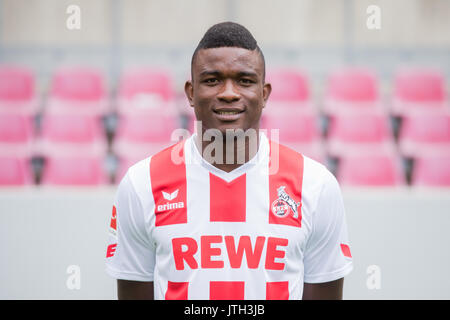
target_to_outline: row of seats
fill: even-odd
[[[167,71],[150,68],[126,69],[120,78],[113,99],[109,99],[109,91],[104,76],[98,69],[85,67],[64,67],[54,71],[44,105],[46,112],[60,112],[65,111],[95,114],[105,114],[113,109],[121,114],[125,114],[139,110],[149,110],[167,113],[177,111],[172,107],[176,97],[172,76]],[[322,111],[329,116],[355,107],[360,110],[375,109],[388,110],[395,115],[403,115],[413,109],[439,109],[447,105],[444,76],[439,70],[420,68],[399,69],[393,77],[391,97],[387,107],[381,100],[380,84],[376,74],[370,68],[348,67],[331,71],[324,86],[325,90],[322,99]],[[305,72],[291,69],[272,69],[267,71],[267,79],[272,85],[273,90],[270,99],[269,112],[279,113],[281,109],[288,110],[293,108],[297,110],[313,105],[310,80]],[[34,74],[28,69],[22,67],[0,66],[0,110],[28,113],[38,112],[38,105]],[[285,104],[290,105],[290,109],[284,109]]]
[[[450,150],[450,112],[444,113],[412,113],[404,117],[396,136],[392,127],[392,118],[381,114],[351,113],[337,115],[329,119],[327,124],[321,127],[321,122],[324,118],[313,113],[294,114],[284,117],[264,115],[261,124],[269,136],[287,144],[299,144],[310,147],[323,142],[326,146],[326,153],[335,158],[351,152],[359,152],[368,148],[376,148],[390,150],[398,147],[402,156],[414,157],[423,153],[438,152]],[[60,153],[66,146],[102,155],[108,150],[107,131],[103,119],[87,115],[45,114],[40,118],[39,131],[34,118],[28,116],[13,114],[0,114],[0,153],[17,153],[27,155],[43,155]],[[142,145],[148,143],[169,143],[174,130],[181,127],[181,118],[174,116],[155,116],[151,114],[138,114],[117,119],[112,142],[113,151],[117,154],[126,154],[135,153],[131,148],[133,144]],[[323,156],[325,151],[313,150],[303,151],[319,158]],[[279,137],[274,136],[277,129]]]
[[[130,157],[121,159],[113,177],[108,169],[107,159],[99,156],[86,156],[81,154],[69,156],[50,156],[45,159],[45,165],[39,171],[39,180],[41,185],[82,185],[86,186],[103,185],[120,182],[128,167],[140,159]],[[338,164],[334,171],[338,180],[343,186],[408,186],[408,178],[405,173],[405,164],[396,153],[374,154],[357,154],[347,155],[339,159]],[[450,187],[450,155],[430,155],[426,154],[415,159],[411,173],[410,182],[412,186]],[[0,156],[0,186],[21,186],[32,185],[36,183],[35,167],[28,157],[8,156]]]
[[[32,97],[33,80],[32,74],[22,69],[15,73],[13,68],[0,69],[0,158],[13,162],[18,158],[13,170],[1,169],[6,172],[3,184],[13,181],[13,172],[24,172],[28,169],[20,170],[32,158],[46,160],[41,181],[46,184],[66,181],[70,184],[78,184],[82,174],[75,174],[73,181],[49,177],[51,172],[58,172],[57,168],[64,168],[64,164],[57,165],[60,158],[63,163],[70,163],[69,159],[76,159],[85,174],[90,172],[86,167],[104,174],[92,174],[91,178],[100,183],[106,181],[103,163],[106,155],[115,155],[119,164],[114,171],[117,182],[130,164],[157,151],[171,143],[170,136],[173,131],[181,126],[193,130],[193,115],[188,113],[181,117],[177,111],[170,77],[165,73],[153,70],[135,70],[125,73],[120,82],[115,115],[109,112],[103,81],[99,73],[88,69],[65,69],[54,76],[46,107],[37,116],[31,104],[21,104],[21,97]],[[404,182],[404,177],[411,173],[411,183],[418,183],[416,171],[425,166],[419,163],[431,161],[444,164],[439,167],[442,172],[439,184],[445,186],[445,176],[449,169],[444,160],[450,149],[450,118],[445,98],[443,77],[429,71],[407,76],[403,73],[397,76],[400,89],[395,101],[403,101],[403,107],[397,107],[397,112],[389,114],[379,105],[376,79],[372,73],[363,69],[350,69],[331,74],[325,101],[322,112],[311,106],[311,96],[307,78],[303,73],[279,70],[268,74],[273,90],[268,107],[264,111],[262,125],[271,135],[274,129],[279,129],[279,141],[325,164],[334,159],[337,163],[335,172],[340,180],[345,181],[350,173],[356,174],[358,170],[352,169],[347,175],[345,168],[353,168],[349,159],[361,159],[357,162],[369,163],[380,157],[391,164],[372,167],[373,177],[368,179],[364,184],[375,185],[390,185]],[[414,174],[396,163],[405,158],[415,161]],[[86,166],[82,165],[81,155],[87,160]],[[90,184],[95,182],[85,178],[85,183]],[[382,169],[387,175],[375,173]],[[22,88],[23,96],[19,94],[18,88]],[[385,176],[379,181],[374,179]]]

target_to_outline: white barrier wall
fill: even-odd
[[[0,190],[0,299],[116,299],[115,281],[104,273],[104,264],[107,233],[115,187],[100,189],[77,189],[69,188],[16,190],[12,189]],[[343,189],[347,213],[347,220],[355,269],[345,280],[344,299],[450,299],[450,232],[450,190],[394,190],[390,189],[376,190],[351,190]],[[79,284],[74,280],[79,274]]]

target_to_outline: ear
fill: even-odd
[[[188,80],[189,81],[186,81],[184,88],[186,96],[188,100],[191,107],[194,107],[193,98],[193,86],[192,82]]]
[[[271,84],[269,83],[264,83],[263,88],[263,99],[264,103],[263,104],[263,108],[264,108],[266,104],[272,90]]]

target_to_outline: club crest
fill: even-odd
[[[280,186],[277,190],[278,199],[277,199],[272,203],[272,207],[271,209],[273,214],[278,217],[288,217],[292,210],[293,218],[298,218],[298,210],[301,204],[300,202],[296,202],[287,194],[285,190],[285,186]]]

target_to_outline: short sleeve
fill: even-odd
[[[155,252],[154,247],[149,240],[145,225],[144,212],[142,204],[134,188],[128,172],[122,180],[118,187],[113,206],[113,212],[109,229],[109,235],[108,244],[106,252],[106,272],[114,278],[119,279],[139,281],[153,281],[155,258]]]
[[[313,217],[313,223],[312,232],[306,245],[304,259],[304,267],[305,269],[304,282],[309,283],[319,283],[333,281],[342,278],[351,272],[353,268],[352,259],[348,237],[344,206],[341,191],[338,182],[331,172],[326,170],[324,181]]]

